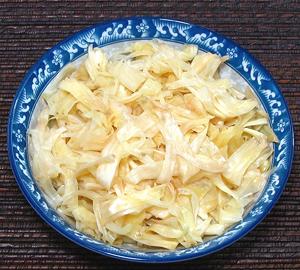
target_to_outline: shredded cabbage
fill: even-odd
[[[29,133],[29,146],[32,171],[50,203],[67,218],[73,220],[77,229],[98,239],[116,245],[130,243],[150,247],[173,249],[181,246],[188,247],[204,241],[209,237],[223,234],[226,229],[242,219],[245,212],[262,189],[270,171],[273,150],[270,144],[278,140],[269,125],[267,114],[262,110],[253,94],[245,94],[235,88],[229,79],[220,78],[219,68],[228,59],[209,53],[202,53],[193,45],[178,48],[159,41],[141,41],[133,44],[109,58],[102,49],[89,47],[87,59],[70,75],[60,81],[56,90],[43,95],[43,107]]]

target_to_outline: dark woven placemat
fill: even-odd
[[[189,1],[185,0],[175,1],[160,0],[138,1],[66,1],[0,0],[0,269],[115,269],[160,269],[164,268],[195,269],[300,269],[300,182],[299,178],[300,168],[300,63],[300,1]],[[9,165],[6,147],[6,128],[9,108],[17,88],[26,71],[38,58],[46,50],[65,37],[91,24],[109,19],[135,15],[157,15],[184,20],[210,28],[232,38],[259,59],[272,74],[279,84],[286,99],[293,117],[296,139],[293,169],[285,190],[278,203],[264,221],[252,232],[232,246],[212,255],[193,261],[168,265],[140,265],[119,261],[95,254],[77,246],[58,234],[41,220],[25,200],[17,186]]]

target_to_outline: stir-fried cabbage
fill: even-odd
[[[123,51],[118,52],[110,58],[99,48],[89,48],[87,58],[72,74],[61,80],[56,90],[43,95],[44,105],[29,133],[30,154],[33,173],[51,204],[61,213],[73,221],[77,229],[111,244],[135,243],[143,246],[174,249],[180,246],[188,247],[203,241],[208,237],[220,235],[230,226],[242,219],[244,214],[263,187],[269,172],[272,153],[271,143],[277,140],[269,125],[266,113],[262,111],[255,97],[235,89],[231,81],[220,77],[218,68],[228,59],[209,53],[198,53],[197,47],[193,45],[177,48],[158,41],[152,42],[141,41],[130,45]]]

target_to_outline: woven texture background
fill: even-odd
[[[195,1],[183,0],[177,1],[159,0],[137,1],[85,1],[81,0],[67,1],[0,0],[0,269],[154,269],[227,269],[300,269],[300,120],[300,1]],[[95,254],[77,246],[57,233],[42,221],[25,200],[17,186],[9,165],[6,147],[6,128],[9,109],[16,90],[26,71],[45,51],[67,36],[91,24],[109,19],[136,15],[156,15],[183,20],[209,28],[230,37],[252,53],[271,73],[280,86],[287,101],[294,120],[295,136],[295,153],[293,169],[284,193],[275,207],[263,222],[253,231],[230,247],[210,256],[196,260],[168,265],[141,265],[123,262]]]

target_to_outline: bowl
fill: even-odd
[[[138,262],[170,262],[186,260],[204,256],[229,246],[249,232],[267,215],[279,198],[287,181],[292,164],[294,144],[293,125],[287,105],[277,85],[265,68],[245,50],[231,40],[217,33],[201,27],[180,21],[155,17],[135,17],[106,22],[89,27],[71,36],[58,44],[45,53],[27,73],[19,88],[13,101],[10,113],[8,127],[8,150],[11,166],[17,182],[24,195],[35,211],[52,227],[68,239],[85,248],[104,255],[120,259]],[[96,240],[78,231],[66,222],[47,202],[32,175],[28,158],[27,139],[27,133],[33,112],[41,94],[52,81],[59,77],[60,71],[68,64],[75,61],[87,53],[88,46],[102,47],[127,41],[155,39],[153,38],[181,44],[196,44],[200,50],[211,52],[223,56],[228,54],[227,66],[245,80],[256,94],[270,119],[270,124],[279,140],[279,144],[274,144],[274,156],[272,162],[273,169],[265,186],[259,197],[242,221],[238,223],[221,235],[196,246],[172,251],[149,251],[124,247],[111,246]]]

